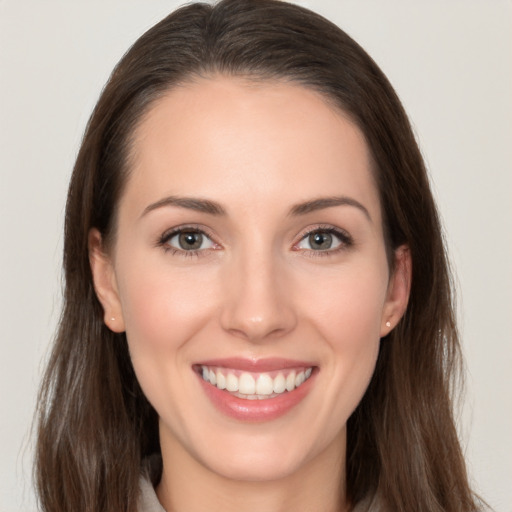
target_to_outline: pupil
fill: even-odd
[[[179,239],[179,244],[182,249],[189,250],[194,250],[200,248],[202,244],[202,233],[185,232],[180,234]]]
[[[316,250],[323,249],[329,249],[332,244],[332,235],[328,233],[317,233],[310,235],[309,240],[311,248]]]

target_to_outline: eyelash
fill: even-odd
[[[192,225],[187,225],[174,228],[163,233],[159,238],[157,242],[157,246],[161,247],[165,253],[169,253],[174,256],[189,258],[205,256],[212,250],[217,250],[218,245],[208,231],[201,227]],[[293,245],[293,249],[298,251],[302,250],[296,247],[314,233],[318,233],[327,234],[335,236],[339,242],[339,246],[332,249],[321,250],[303,249],[311,257],[327,257],[345,250],[351,248],[354,244],[353,238],[344,230],[327,225],[318,225],[302,233],[298,242]],[[183,233],[190,233],[203,235],[209,239],[214,246],[213,248],[190,250],[180,249],[170,246],[168,242],[174,237]]]
[[[309,257],[328,257],[338,253],[349,249],[354,245],[354,241],[350,234],[344,230],[328,225],[318,225],[307,230],[301,234],[298,242],[294,244],[294,248],[313,234],[318,233],[334,235],[339,241],[339,246],[332,249],[321,250],[305,249],[307,252]]]
[[[189,258],[204,256],[211,250],[216,250],[218,245],[213,241],[213,237],[202,227],[191,225],[186,225],[170,229],[172,230],[164,232],[158,240],[157,245],[163,249],[165,253],[169,253],[174,256]],[[190,233],[203,235],[211,241],[215,247],[206,249],[189,250],[179,249],[171,246],[168,242],[176,236],[183,233]]]

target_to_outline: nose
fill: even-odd
[[[223,329],[233,335],[255,343],[270,339],[275,339],[290,333],[295,327],[297,323],[297,315],[294,307],[293,288],[284,270],[270,254],[253,254],[242,256],[234,261],[226,271],[224,282],[224,298],[221,316],[221,325]]]

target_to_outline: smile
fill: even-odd
[[[295,409],[305,400],[312,388],[319,372],[319,367],[310,362],[273,358],[257,360],[238,358],[203,361],[193,365],[193,369],[206,396],[220,413],[238,421],[249,422],[261,422],[275,420]]]
[[[290,368],[268,372],[250,372],[220,367],[213,367],[201,365],[201,375],[204,380],[220,390],[224,390],[239,398],[251,400],[275,398],[286,392],[290,392],[301,386],[311,375],[313,370],[313,367],[301,368]]]

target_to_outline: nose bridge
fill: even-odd
[[[286,289],[287,274],[282,263],[269,245],[257,248],[246,248],[234,255],[227,271],[226,284],[227,288],[224,301],[221,322],[223,328],[233,334],[247,339],[254,342],[270,337],[281,336],[292,330],[296,322],[292,299]]]

